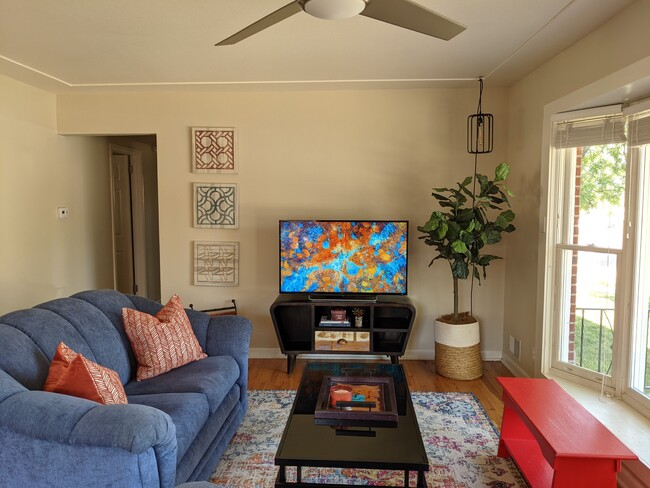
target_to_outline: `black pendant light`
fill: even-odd
[[[480,85],[480,89],[477,113],[469,116],[467,120],[467,152],[473,154],[483,154],[492,152],[493,148],[493,126],[494,118],[492,114],[484,114],[481,110],[483,86],[483,81],[481,77],[479,80]]]

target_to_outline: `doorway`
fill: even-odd
[[[136,295],[160,301],[160,267],[158,221],[157,173],[156,142],[155,136],[130,136],[128,137],[109,137],[109,151],[113,246],[114,289],[123,293]]]

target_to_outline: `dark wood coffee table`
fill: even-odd
[[[429,464],[402,366],[398,364],[346,363],[311,363],[306,366],[280,443],[275,458],[275,464],[280,467],[275,483],[276,487],[330,487],[338,485],[309,483],[302,481],[301,467],[328,467],[391,470],[404,471],[404,486],[408,488],[409,472],[417,471],[417,487],[426,487],[425,472],[429,470]],[[389,377],[393,378],[398,414],[397,426],[383,427],[357,424],[353,427],[338,428],[330,425],[318,425],[315,421],[314,414],[324,376],[347,376]],[[287,482],[286,470],[288,466],[297,466],[297,478],[295,482]]]

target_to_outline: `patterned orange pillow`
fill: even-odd
[[[138,365],[136,377],[138,381],[154,377],[191,362],[208,357],[203,351],[194,333],[187,315],[178,296],[174,294],[165,306],[154,316],[133,309],[123,308],[122,312],[124,327],[133,349]]]
[[[109,368],[104,367],[86,358],[81,354],[77,353],[60,341],[50,367],[47,379],[42,390],[79,397],[105,404],[124,404],[128,403],[126,394],[117,372]]]

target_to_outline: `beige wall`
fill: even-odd
[[[161,255],[161,290],[163,300],[174,291],[200,308],[226,305],[233,296],[255,324],[253,348],[272,354],[278,353],[268,310],[277,292],[277,219],[285,218],[405,218],[411,220],[410,295],[419,311],[409,353],[414,358],[430,354],[433,337],[431,320],[451,307],[450,278],[443,262],[427,268],[432,252],[417,239],[416,226],[424,221],[432,209],[431,186],[449,185],[471,171],[471,157],[465,153],[465,117],[476,109],[476,89],[348,90],[184,91],[52,95],[0,77],[3,143],[0,147],[0,170],[3,183],[2,202],[12,212],[1,212],[3,237],[0,241],[3,296],[0,312],[85,288],[111,285],[109,232],[102,217],[109,213],[103,141],[91,137],[57,137],[57,120],[60,134],[96,135],[123,134],[157,134]],[[475,313],[483,320],[482,348],[487,357],[496,357],[507,348],[510,334],[522,340],[522,361],[506,358],[524,374],[533,375],[539,370],[540,217],[544,107],[563,97],[589,87],[596,98],[598,81],[650,55],[650,33],[642,23],[650,16],[650,1],[640,0],[618,16],[511,87],[503,90],[486,85],[484,108],[496,115],[496,153],[481,158],[480,169],[487,172],[505,158],[513,167],[510,185],[516,195],[513,201],[518,229],[495,252],[508,258],[491,266],[487,282],[475,292]],[[191,126],[235,126],[239,130],[241,171],[237,176],[191,174],[189,130]],[[191,228],[191,182],[237,182],[241,190],[239,230],[208,230]],[[235,240],[241,243],[240,286],[235,288],[192,287],[192,242],[196,240]],[[58,205],[71,206],[72,216],[68,221],[57,221],[53,214]]]
[[[285,218],[321,218],[408,219],[411,223],[409,282],[409,294],[417,308],[417,319],[409,350],[411,357],[432,357],[434,317],[450,310],[452,302],[450,273],[444,262],[427,268],[433,252],[417,238],[416,226],[426,221],[433,207],[432,186],[451,185],[472,172],[473,162],[465,147],[466,117],[475,111],[479,86],[475,89],[305,90],[166,92],[67,94],[58,96],[58,121],[61,134],[157,134],[160,227],[161,289],[163,301],[176,291],[186,303],[202,308],[227,305],[231,298],[236,298],[243,314],[254,321],[253,354],[279,355],[269,311],[278,289],[277,220]],[[239,175],[192,174],[190,162],[190,127],[231,126],[238,127],[240,168]],[[191,182],[236,182],[240,192],[240,225],[238,230],[193,229]],[[240,241],[240,286],[233,288],[192,286],[192,242],[197,241]],[[500,358],[502,338],[504,262],[493,264],[486,283],[475,290],[475,312],[483,322],[482,348],[488,357]],[[497,163],[505,157],[506,131],[506,91],[486,87],[483,108],[496,114],[496,153],[481,158],[480,170],[492,172]]]
[[[644,73],[643,60],[650,55],[650,31],[647,27],[647,21],[650,17],[650,0],[639,0],[599,29],[545,64],[510,88],[509,93],[509,119],[508,156],[514,169],[511,185],[517,196],[518,233],[513,234],[507,244],[508,258],[506,262],[504,353],[505,360],[522,373],[532,376],[540,373],[541,365],[541,298],[538,292],[543,272],[543,237],[540,216],[541,192],[548,160],[544,160],[542,139],[545,106],[553,105],[557,111],[571,110],[571,102],[577,106],[590,106],[589,99],[597,99],[608,92],[620,90],[618,102],[622,102],[633,80],[617,74],[623,71],[630,73]],[[508,340],[510,334],[521,339],[522,358],[519,362],[508,353]],[[646,68],[644,76],[650,76]],[[568,100],[563,104],[558,99]]]
[[[56,99],[54,95],[0,76],[0,230],[0,313],[31,306],[49,299],[65,296],[84,289],[112,286],[109,189],[106,143],[99,138],[59,136],[56,130]],[[56,209],[60,206],[69,207],[69,219],[57,220]]]

